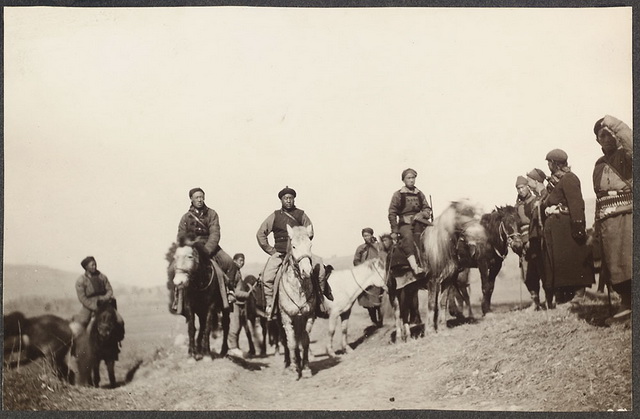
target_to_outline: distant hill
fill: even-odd
[[[75,287],[75,282],[79,275],[77,272],[72,272],[36,265],[19,265],[5,264],[3,267],[3,294],[5,302],[27,297],[46,297],[51,299],[76,298]],[[116,282],[110,281],[116,295],[120,295],[134,291],[134,287],[127,286]]]

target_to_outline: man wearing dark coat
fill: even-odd
[[[585,216],[585,206],[581,191],[580,181],[567,164],[568,156],[563,150],[555,149],[547,154],[546,158],[552,175],[548,186],[550,190],[548,195],[540,204],[545,214],[543,251],[545,256],[544,263],[544,273],[545,289],[553,289],[556,300],[560,303],[569,301],[576,293],[580,294],[595,282],[594,276],[592,254],[586,243]],[[555,307],[551,297],[547,295],[547,305],[551,308]]]

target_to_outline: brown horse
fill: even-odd
[[[68,321],[54,315],[44,315],[30,318],[26,318],[22,312],[14,312],[4,316],[4,355],[24,349],[29,362],[43,357],[53,369],[57,377],[63,380],[67,380],[73,385],[74,379],[74,372],[68,368],[66,358],[73,342],[73,335]]]
[[[478,268],[481,276],[483,298],[482,303],[482,311],[484,315],[491,311],[491,299],[493,292],[496,278],[508,253],[510,246],[515,253],[521,253],[523,243],[518,227],[519,216],[515,207],[507,205],[503,207],[497,207],[490,213],[483,214],[480,221],[485,230],[486,240],[481,240],[470,246],[468,263],[464,263],[465,267],[471,267]]]
[[[114,299],[103,301],[98,301],[98,307],[93,318],[85,330],[77,337],[75,349],[77,357],[78,373],[79,377],[78,381],[79,385],[99,387],[100,375],[99,369],[101,360],[105,362],[107,369],[111,388],[116,388],[115,363],[118,359],[120,342],[124,337],[124,331],[122,325],[118,324],[116,312],[116,303]]]
[[[189,340],[189,355],[200,361],[205,356],[213,356],[210,347],[210,337],[211,333],[217,325],[218,314],[222,313],[223,337],[223,343],[221,355],[225,355],[227,351],[227,340],[229,329],[229,309],[224,309],[223,296],[220,285],[218,281],[225,281],[215,272],[223,272],[215,268],[201,242],[193,242],[190,237],[182,237],[175,249],[169,271],[169,278],[168,287],[171,293],[170,311],[175,314],[181,314],[187,319]],[[199,328],[196,340],[196,316],[199,320]]]

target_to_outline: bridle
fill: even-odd
[[[494,251],[500,258],[504,260],[506,258],[509,247],[513,248],[514,236],[521,240],[521,234],[517,230],[510,234],[507,231],[502,220],[499,227],[499,228],[499,236],[503,244],[506,244],[505,249],[505,253],[503,254],[500,253],[497,248],[494,247]]]

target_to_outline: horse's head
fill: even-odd
[[[515,207],[508,205],[501,207],[496,207],[496,210],[500,216],[501,223],[500,224],[500,234],[502,239],[506,241],[509,247],[517,254],[522,254],[523,244],[522,238],[519,229],[519,216]]]
[[[117,324],[117,319],[114,299],[108,299],[110,300],[98,301],[97,308],[94,321],[98,336],[103,340],[108,339],[111,335]]]
[[[173,266],[175,274],[173,280],[174,285],[179,286],[183,285],[186,286],[192,273],[196,272],[199,266],[199,255],[196,247],[190,244],[184,243],[176,249],[173,258]]]
[[[294,265],[298,268],[301,274],[305,278],[309,278],[312,271],[311,248],[312,245],[310,237],[312,233],[312,228],[310,227],[297,226],[293,227],[287,225],[287,229],[289,238],[288,252]]]

